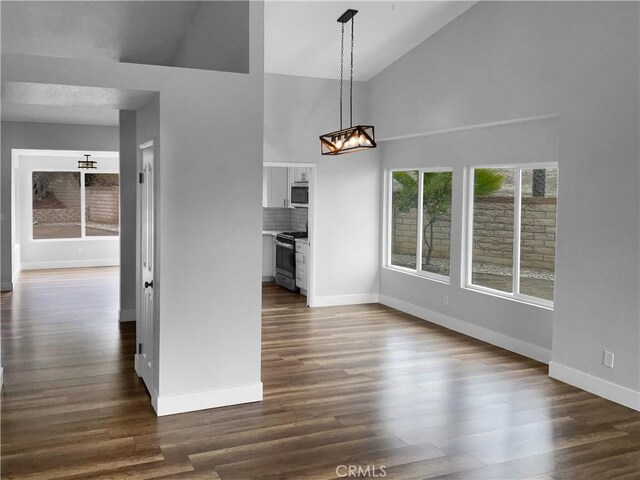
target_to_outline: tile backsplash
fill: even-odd
[[[296,208],[291,210],[291,231],[304,231],[308,228],[306,224],[308,219],[308,209],[304,208]]]
[[[263,207],[263,230],[289,230],[291,225],[291,209],[287,208],[279,208]]]
[[[305,231],[308,215],[308,209],[298,208],[283,208],[263,207],[263,230],[299,231]]]

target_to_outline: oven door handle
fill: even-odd
[[[294,249],[293,245],[288,244],[275,241],[275,245],[278,246],[292,250]]]

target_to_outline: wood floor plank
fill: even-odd
[[[1,395],[1,466],[3,479],[100,480],[272,480],[279,479],[320,480],[338,478],[337,466],[384,467],[388,479],[437,479],[639,480],[640,467],[640,414],[547,377],[547,366],[378,304],[317,308],[306,308],[303,297],[270,284],[263,284],[262,367],[264,401],[159,418],[154,415],[146,389],[134,372],[135,324],[117,322],[118,282],[117,267],[22,272],[14,292],[2,295],[0,305],[5,386]]]
[[[496,464],[494,465],[484,466],[447,474],[435,477],[434,480],[516,480],[525,479],[524,475],[506,464]]]
[[[333,478],[337,475],[349,474],[349,467],[362,466],[363,469],[369,467],[368,473],[371,478],[375,473],[380,477],[383,473],[382,469],[383,465],[386,474],[386,468],[445,456],[446,454],[440,450],[428,444],[405,446],[368,452],[358,454],[332,458],[330,462],[325,464],[316,464],[287,472],[284,477],[308,480],[321,480]],[[283,478],[282,472],[263,475],[260,480],[274,480]]]
[[[480,460],[468,454],[464,453],[465,454],[449,455],[432,459],[395,466],[386,469],[387,477],[396,480],[405,480],[428,479],[453,473],[458,473],[473,469],[477,469],[485,466]]]
[[[638,451],[638,445],[640,445],[640,434],[631,434],[627,436],[623,436],[554,450],[509,461],[507,463],[517,470],[529,476],[543,475],[548,474],[553,476],[555,471],[565,471],[602,460],[606,460],[624,454],[631,454]],[[640,473],[640,463],[635,466]]]

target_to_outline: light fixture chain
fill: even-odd
[[[351,22],[351,59],[350,82],[350,125],[352,128],[353,124],[352,112],[353,110],[352,106],[353,94],[353,74],[354,52],[354,21],[355,17],[352,17]]]
[[[341,51],[340,74],[340,131],[343,127],[343,111],[342,107],[343,103],[343,75],[344,53],[344,24],[343,22],[341,29],[342,30],[341,35]]]

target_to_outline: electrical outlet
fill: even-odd
[[[78,250],[78,254],[82,255],[84,253],[84,249],[81,247],[79,247]]]
[[[614,364],[614,353],[606,350],[604,352],[603,362],[604,366],[608,367],[609,368],[613,368]]]
[[[443,301],[445,306],[449,306],[449,297],[448,295],[444,295],[443,297]]]

